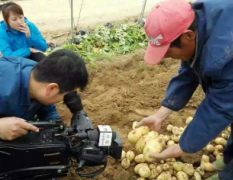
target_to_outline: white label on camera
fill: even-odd
[[[98,125],[99,131],[102,132],[112,132],[112,130],[110,126],[108,125]]]
[[[112,141],[111,143],[112,139],[112,133],[100,133],[99,142],[99,146],[111,146],[111,145]]]

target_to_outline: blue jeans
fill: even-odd
[[[233,180],[233,124],[231,124],[231,134],[229,139],[228,139],[226,147],[224,151],[224,162],[226,165],[226,166],[219,174],[219,179],[222,180]]]

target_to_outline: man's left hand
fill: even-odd
[[[157,160],[166,160],[164,159],[174,158],[182,156],[185,152],[183,151],[182,150],[179,144],[175,144],[177,145],[173,145],[167,148],[163,151],[161,153],[151,154],[150,155],[151,158],[155,158]]]

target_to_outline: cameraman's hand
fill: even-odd
[[[160,132],[162,123],[173,111],[163,106],[153,115],[143,119],[137,124],[136,128],[144,125],[148,126],[151,129],[149,130]]]
[[[30,130],[35,132],[39,132],[39,129],[31,124],[26,122],[25,120],[20,118],[14,117],[7,117],[5,118],[0,118],[0,138],[3,140],[13,140],[23,135],[28,134],[26,133]]]

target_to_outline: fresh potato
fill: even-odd
[[[126,153],[123,149],[122,152],[121,160],[122,160],[126,157]]]
[[[196,172],[197,172],[202,176],[206,175],[205,174],[204,168],[203,170],[201,167],[197,167],[199,168],[196,168]]]
[[[186,120],[185,124],[187,125],[190,124],[190,123],[193,119],[193,117],[188,117]]]
[[[169,140],[167,143],[167,145],[168,147],[174,145],[176,143],[172,140]]]
[[[223,145],[225,147],[227,142],[224,138],[220,137],[218,137],[214,140],[214,144],[215,143],[218,145]]]
[[[215,148],[212,144],[208,144],[206,147],[207,151],[211,153],[214,152]]]
[[[194,172],[194,179],[197,180],[202,180],[201,176],[198,172]]]
[[[168,162],[172,162],[170,161],[173,159],[169,158],[164,161]]]
[[[176,180],[178,179],[174,176],[170,179],[172,180]]]
[[[173,164],[173,168],[177,171],[182,171],[184,166],[185,165],[181,162],[176,162]]]
[[[177,176],[178,180],[189,180],[189,179],[188,175],[184,172],[183,171],[179,171],[178,173],[177,171]]]
[[[168,171],[170,168],[171,167],[167,164],[163,164],[162,168],[164,172],[165,171]]]
[[[194,174],[194,169],[192,164],[186,163],[185,163],[183,167],[183,172],[184,172],[190,176],[193,176]]]
[[[130,167],[130,160],[126,158],[122,160],[121,163],[122,168],[127,169]]]
[[[139,169],[138,173],[141,177],[146,178],[150,177],[151,172],[149,167],[147,166],[143,166]]]
[[[176,159],[175,158],[171,158],[171,162],[176,162]]]
[[[144,163],[145,162],[144,155],[142,154],[140,154],[135,157],[135,162],[138,163]]]
[[[135,128],[136,126],[139,122],[135,121],[134,123],[133,121],[132,128],[133,129],[137,129]]]
[[[223,159],[223,153],[219,153],[216,157],[217,161],[219,159]]]
[[[139,163],[141,164],[136,165],[134,169],[134,171],[137,175],[139,170],[142,166],[147,166],[148,168],[148,164],[144,163]]]
[[[214,171],[214,167],[213,166],[209,161],[209,157],[205,155],[203,155],[201,161],[201,168],[208,172],[210,172]]]
[[[215,149],[216,150],[212,153],[216,156],[221,152],[219,150]]]
[[[154,164],[149,164],[149,167],[152,171],[152,169],[156,169],[156,165]]]
[[[229,137],[226,133],[221,133],[221,137],[227,140]]]
[[[130,162],[134,160],[135,156],[135,153],[133,151],[129,150],[126,154],[126,158],[130,160]]]
[[[172,132],[172,130],[173,126],[170,124],[168,125],[167,125],[166,129],[168,132]]]
[[[170,172],[169,171],[165,171],[161,173],[157,178],[157,180],[170,180],[171,176]]]
[[[146,179],[141,177],[136,180],[144,180]]]
[[[157,139],[152,139],[145,143],[147,144],[145,146],[143,152],[144,157],[147,162],[155,162],[155,158],[151,158],[148,156],[152,153],[160,153],[165,147],[165,140],[161,138],[155,138]]]
[[[142,136],[137,142],[135,148],[137,153],[140,153],[138,154],[142,153],[146,143],[148,141],[151,139],[154,139],[158,137],[159,136],[157,132],[153,131],[150,132],[146,135]]]
[[[181,135],[181,130],[177,127],[174,126],[172,129],[173,136],[174,135],[178,136]]]
[[[221,145],[216,145],[215,148],[216,149],[219,151],[223,151],[224,147]]]
[[[149,132],[149,128],[146,126],[142,126],[140,127],[135,129],[131,131],[128,135],[128,139],[130,143],[135,144],[136,144],[137,141],[144,135],[148,134]]]
[[[179,137],[175,135],[173,135],[171,136],[171,140],[172,140],[176,143],[180,142],[179,141]]]
[[[149,179],[155,179],[162,171],[162,169],[159,165],[156,169],[152,169],[151,171],[151,175],[150,175]]]
[[[231,127],[229,127],[231,126],[227,127],[227,130],[230,134],[231,130]]]
[[[171,138],[169,137],[171,136],[166,135],[165,134],[164,138],[167,143]]]

